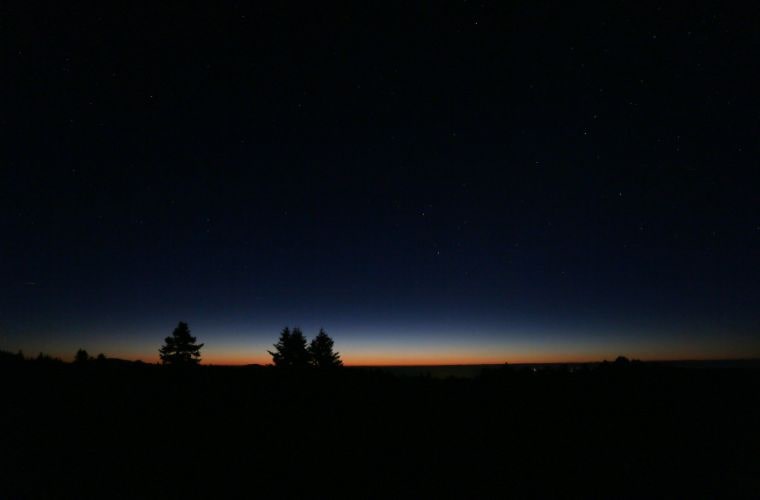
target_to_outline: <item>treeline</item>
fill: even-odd
[[[34,356],[26,356],[22,350],[13,353],[8,351],[0,350],[0,363],[9,364],[24,362],[31,362],[55,365],[56,364],[68,364],[60,358],[41,352]],[[84,349],[79,348],[76,352],[72,363],[77,364],[102,363],[108,362],[111,363],[131,363],[142,364],[143,362],[139,360],[135,361],[127,361],[115,358],[108,358],[105,354],[101,353],[96,356],[92,356]]]
[[[322,328],[315,338],[307,345],[307,341],[302,332],[299,328],[295,328],[291,331],[287,326],[282,331],[278,342],[274,346],[276,351],[267,351],[272,357],[274,366],[295,368],[311,366],[319,368],[327,368],[343,366],[338,352],[333,351],[334,342]]]
[[[313,340],[309,343],[300,328],[296,327],[292,329],[286,326],[281,332],[278,342],[274,346],[274,351],[267,351],[272,357],[274,366],[284,368],[304,368],[308,367],[325,368],[331,368],[343,366],[339,353],[334,351],[334,342],[322,328]],[[165,338],[164,345],[158,350],[162,364],[186,366],[199,364],[201,359],[201,349],[205,344],[198,344],[196,337],[191,335],[188,323],[180,322],[171,335]]]
[[[322,328],[309,343],[300,328],[291,329],[286,326],[281,332],[278,341],[274,346],[274,351],[266,351],[271,355],[274,366],[282,368],[333,368],[342,366],[340,354],[334,351],[334,341]],[[197,338],[191,335],[188,323],[180,321],[170,336],[165,337],[163,345],[159,349],[161,363],[165,365],[182,366],[197,366],[201,360],[201,350],[205,344],[197,342]],[[102,353],[93,359],[85,349],[79,348],[74,357],[74,364],[83,364],[95,361],[103,362],[109,359]],[[26,361],[22,350],[15,354],[0,350],[0,361]],[[63,363],[60,359],[39,352],[37,361],[52,363]]]

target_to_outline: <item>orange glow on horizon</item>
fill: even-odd
[[[559,349],[553,353],[543,349],[522,348],[483,350],[437,346],[429,349],[419,346],[399,352],[389,348],[372,346],[367,348],[347,349],[340,354],[345,366],[408,366],[481,365],[561,363],[578,363],[612,361],[620,355],[644,361],[730,360],[752,358],[745,352],[734,352],[727,350],[708,356],[693,349],[665,349],[661,351],[654,349],[629,350],[595,349]],[[255,364],[260,365],[272,365],[271,356],[262,349],[256,348],[230,352],[226,348],[203,353],[201,359],[202,365],[242,366]],[[140,360],[146,363],[160,363],[158,355],[141,356],[139,351],[117,352],[106,352],[107,357],[128,360]],[[74,358],[68,353],[62,359],[69,361]]]
[[[743,358],[737,357],[681,356],[674,354],[642,357],[630,356],[623,353],[606,356],[596,356],[554,355],[544,356],[538,355],[508,356],[504,357],[492,356],[394,356],[390,355],[386,356],[358,355],[342,357],[345,366],[363,367],[382,366],[441,366],[464,365],[500,365],[505,363],[514,364],[590,363],[615,360],[619,354],[632,359],[639,359],[643,361],[693,361],[721,359],[726,360]],[[202,365],[233,366],[242,366],[254,364],[263,365],[272,365],[270,356],[252,358],[215,356],[202,358]]]

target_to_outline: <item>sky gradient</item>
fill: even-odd
[[[204,344],[203,360],[210,363],[263,363],[283,326],[300,326],[309,338],[324,326],[347,364],[406,364],[580,361],[626,356],[644,359],[746,358],[760,356],[760,206],[756,176],[760,151],[756,88],[758,32],[738,6],[621,3],[583,10],[542,2],[507,5],[459,2],[412,6],[386,2],[375,7],[303,8],[208,6],[206,11],[168,8],[78,11],[62,5],[44,12],[15,12],[9,23],[0,181],[0,349],[71,358],[78,347],[116,357],[156,361],[159,345],[181,319]]]

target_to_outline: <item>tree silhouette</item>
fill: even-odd
[[[309,366],[310,357],[305,337],[299,328],[295,328],[291,331],[287,326],[282,331],[278,341],[274,346],[276,351],[267,351],[272,356],[274,365],[278,367],[290,367],[297,368]]]
[[[163,364],[178,365],[178,366],[197,365],[200,361],[200,350],[204,344],[196,344],[196,338],[191,336],[189,327],[187,323],[180,321],[171,336],[165,338],[165,343],[159,350],[161,360]]]
[[[311,356],[311,362],[315,367],[322,368],[338,367],[343,365],[338,352],[333,351],[334,342],[326,333],[322,328],[319,333],[311,342],[309,348],[309,352]]]
[[[291,333],[289,327],[286,326],[281,332],[278,342],[274,344],[275,352],[266,351],[271,355],[275,366],[285,366],[286,362],[285,361],[288,350],[288,346],[290,343],[290,339]]]
[[[76,353],[74,361],[78,364],[83,364],[89,361],[90,358],[86,350],[80,348]]]

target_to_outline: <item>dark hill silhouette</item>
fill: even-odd
[[[107,497],[111,498],[265,496],[445,496],[464,497],[527,496],[698,496],[702,497],[757,496],[760,473],[757,393],[760,388],[760,370],[748,367],[681,367],[658,363],[601,363],[578,366],[492,366],[473,378],[439,378],[411,375],[397,376],[389,370],[347,367],[341,370],[280,370],[272,366],[230,367],[199,366],[192,370],[174,370],[158,365],[110,359],[80,367],[73,363],[22,361],[16,354],[0,353],[0,380],[3,384],[1,421],[2,439],[0,498]]]

